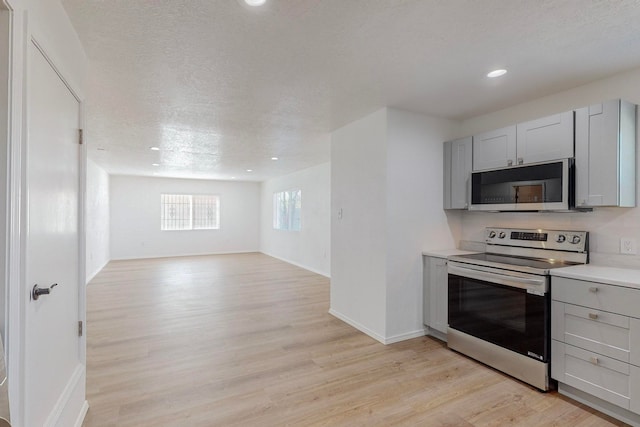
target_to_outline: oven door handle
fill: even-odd
[[[546,278],[542,276],[538,278],[531,278],[511,276],[506,274],[500,274],[455,266],[449,263],[448,268],[448,273],[454,274],[463,277],[480,280],[492,283],[534,291],[537,293],[546,293],[548,289]]]

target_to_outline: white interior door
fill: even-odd
[[[26,292],[30,293],[35,283],[44,289],[57,283],[49,295],[40,296],[38,300],[27,299],[25,314],[25,426],[40,426],[60,423],[61,407],[67,404],[71,380],[82,362],[78,332],[79,308],[79,199],[80,147],[78,137],[80,118],[80,104],[49,62],[34,44],[30,44],[28,99],[28,140],[26,152],[27,213],[26,260]]]

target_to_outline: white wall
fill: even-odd
[[[640,245],[640,208],[596,208],[592,213],[492,213],[466,212],[462,213],[463,225],[461,236],[462,240],[483,241],[483,227],[490,226],[560,228],[586,230],[590,232],[591,262],[624,267],[624,266],[640,268],[640,256],[619,255],[620,237],[633,237]],[[460,130],[460,136],[488,130],[530,119],[585,106],[605,100],[620,98],[640,104],[640,68],[615,76],[496,112],[464,121]],[[638,199],[640,203],[640,180],[638,180]],[[636,164],[640,165],[640,157]]]
[[[110,233],[109,220],[109,176],[105,170],[100,167],[92,160],[88,159],[86,173],[87,177],[86,194],[86,280],[87,284],[110,260],[110,246],[109,237]]]
[[[260,184],[252,182],[218,181],[125,176],[111,175],[110,180],[110,217],[111,229],[110,238],[112,259],[126,259],[221,253],[252,252],[259,251]],[[160,231],[160,193],[179,194],[215,194],[220,196],[220,221],[221,226],[219,230]]]
[[[326,276],[330,276],[330,216],[331,168],[330,163],[326,163],[263,182],[261,186],[261,209],[260,250],[264,253]],[[302,196],[301,231],[294,231],[274,230],[273,225],[273,193],[292,189],[300,189]]]
[[[448,218],[442,208],[443,192],[442,178],[443,174],[443,141],[451,136],[454,122],[433,118],[398,110],[388,109],[387,171],[387,254],[386,265],[387,297],[386,340],[391,342],[419,335],[423,333],[422,310],[422,249],[455,248],[456,238],[452,232],[459,230],[458,216]]]
[[[392,109],[383,109],[334,132],[332,138],[332,212],[331,313],[381,341],[388,343],[424,334],[422,323],[422,272],[421,253],[423,249],[449,247],[454,247],[456,239],[451,230],[459,229],[458,216],[447,217],[442,209],[442,195],[443,141],[451,137],[455,123]],[[338,219],[338,209],[342,209],[343,217]]]
[[[386,197],[387,193],[386,154],[387,110],[383,109],[332,132],[331,146],[331,265],[330,312],[380,341],[384,341],[386,322]],[[342,210],[342,219],[338,215],[338,210]]]

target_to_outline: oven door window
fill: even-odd
[[[448,278],[449,288],[449,326],[460,331],[516,352],[545,362],[549,361],[549,340],[547,323],[549,322],[549,305],[548,298],[530,293],[523,289],[495,284],[475,279],[449,274]]]

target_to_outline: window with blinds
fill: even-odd
[[[290,191],[286,191],[274,193],[274,206],[273,225],[274,229],[280,230],[301,231],[301,190],[292,190]]]
[[[219,213],[220,209],[219,196],[213,195],[189,195],[161,194],[161,230],[165,231],[180,230],[220,229]]]

